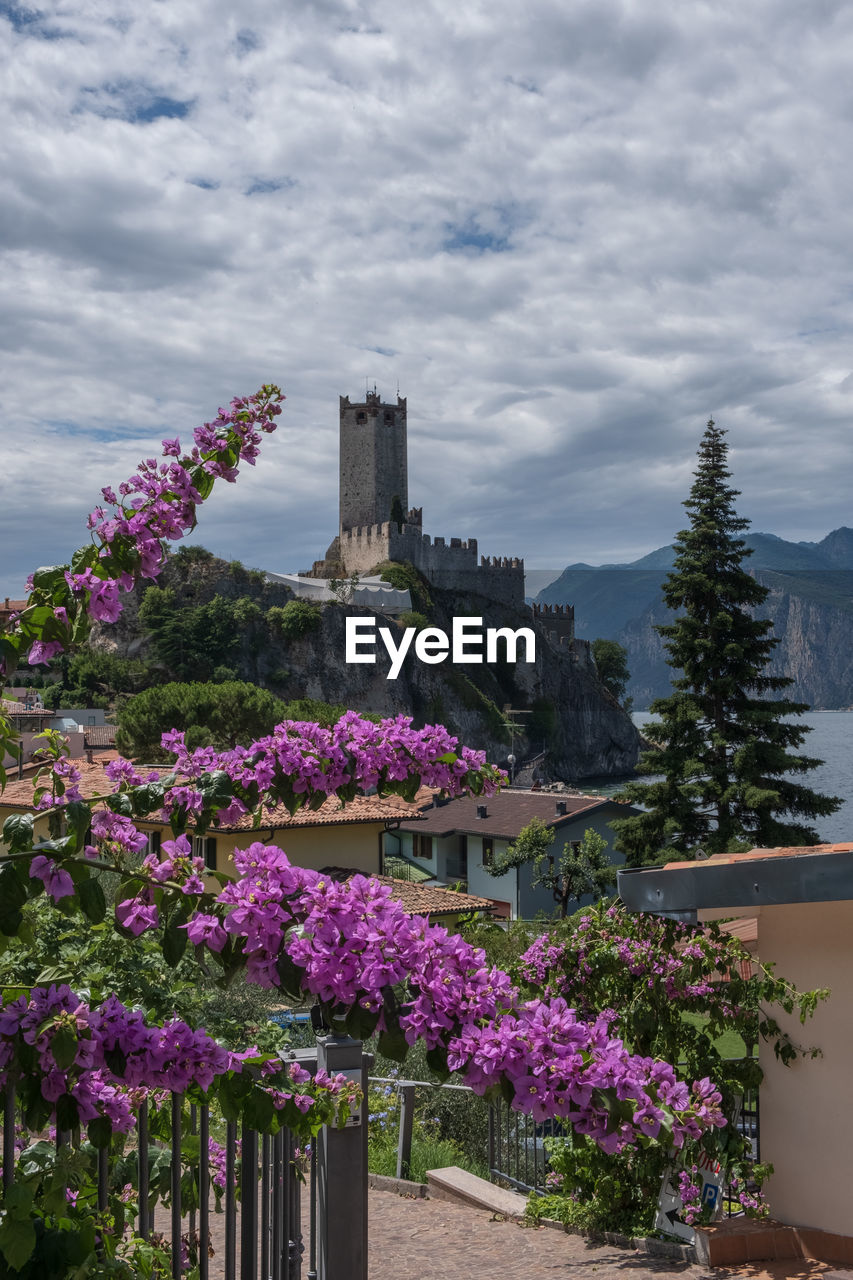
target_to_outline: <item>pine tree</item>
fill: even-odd
[[[770,621],[753,616],[769,592],[742,567],[751,552],[740,536],[750,522],[736,514],[734,502],[739,492],[730,487],[725,434],[711,419],[701,441],[693,486],[685,503],[691,526],[677,535],[675,564],[663,587],[664,602],[677,615],[671,624],[659,626],[673,671],[671,696],[652,703],[651,710],[659,718],[644,729],[654,748],[643,754],[637,771],[659,780],[630,783],[618,798],[643,807],[644,813],[615,822],[618,848],[634,866],[671,857],[763,847],[819,844],[820,837],[807,821],[833,813],[842,801],[818,793],[784,775],[804,775],[822,762],[797,752],[809,729],[794,718],[809,707],[779,696],[793,681],[766,672],[776,642]]]

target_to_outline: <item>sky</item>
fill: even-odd
[[[739,510],[759,530],[810,541],[851,520],[848,438],[853,398],[853,79],[853,6],[828,0],[682,0],[418,0],[241,0],[82,0],[0,1],[0,433],[0,592],[19,597],[30,569],[70,558],[102,485],[118,483],[168,435],[184,438],[232,397],[274,380],[289,398],[258,465],[205,504],[194,539],[226,558],[281,572],[307,568],[337,532],[337,397],[363,398],[365,387],[408,398],[410,499],[432,535],[476,537],[484,554],[521,555],[536,568],[630,560],[670,541],[681,527],[697,447],[709,414],[727,431]]]

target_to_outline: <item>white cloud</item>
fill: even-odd
[[[172,0],[140,6],[104,0],[55,0],[39,5],[0,0],[1,199],[4,215],[0,285],[3,590],[16,595],[33,563],[62,558],[85,536],[83,521],[103,482],[114,481],[165,434],[187,433],[233,395],[277,379],[289,394],[284,419],[257,470],[212,499],[198,534],[214,550],[271,568],[307,567],[334,534],[337,396],[373,383],[392,398],[398,383],[410,407],[410,493],[430,532],[477,537],[484,552],[525,555],[529,565],[625,559],[668,541],[680,526],[695,448],[709,413],[730,431],[734,478],[754,527],[806,539],[849,521],[850,251],[853,14],[846,5],[785,0],[668,6],[625,0],[393,4],[391,0],[247,1],[237,12],[221,0]]]

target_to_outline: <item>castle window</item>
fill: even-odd
[[[393,425],[393,413],[390,411],[385,411],[384,416],[384,421],[385,425]]]
[[[357,423],[361,424],[366,422],[366,413],[363,411],[358,411],[356,417]]]

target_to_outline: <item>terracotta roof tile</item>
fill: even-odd
[[[118,751],[105,751],[99,753],[97,760],[90,764],[85,758],[75,758],[70,762],[80,771],[81,777],[79,785],[81,793],[85,799],[90,799],[108,790],[112,790],[112,785],[104,774],[104,766],[110,761],[118,758]],[[20,808],[34,808],[33,800],[34,780],[31,776],[23,780],[9,782],[6,788],[0,795],[0,806],[10,806]]]
[[[263,808],[260,829],[358,824],[357,823],[400,821],[404,819],[410,822],[418,820],[418,805],[396,796],[381,797],[375,796],[357,796],[345,805],[335,797],[329,797],[318,810],[302,809],[292,816],[283,805],[270,809]],[[238,821],[215,828],[220,831],[236,832],[253,830],[253,815],[245,814]]]
[[[400,902],[408,915],[445,915],[473,911],[491,911],[494,905],[490,899],[459,892],[437,886],[397,879],[382,874],[370,877],[390,887],[392,899]],[[344,868],[331,868],[327,871],[337,879],[348,879],[359,872]]]
[[[98,748],[114,746],[118,726],[109,724],[84,727],[84,739],[86,748]]]
[[[304,809],[291,816],[284,806],[263,810],[261,830],[395,821],[418,819],[418,806],[395,796],[381,797],[375,796],[358,796],[344,806],[336,797],[331,797],[317,810]],[[104,773],[104,765],[120,757],[116,750],[98,751],[96,759],[90,763],[84,758],[71,761],[81,773],[80,790],[85,799],[90,799],[112,788]],[[28,778],[9,783],[0,797],[0,805],[34,809],[33,799],[34,779]],[[236,822],[211,829],[232,832],[253,830],[253,817],[248,813]],[[144,775],[152,771],[149,766],[137,765],[138,770]]]
[[[834,853],[853,852],[853,842],[831,844],[827,843],[811,846],[796,846],[769,848],[756,848],[740,853],[716,854],[708,858],[695,861],[687,860],[667,863],[662,870],[674,870],[687,868],[700,869],[707,866],[733,865],[741,863],[793,857],[804,857]]]

